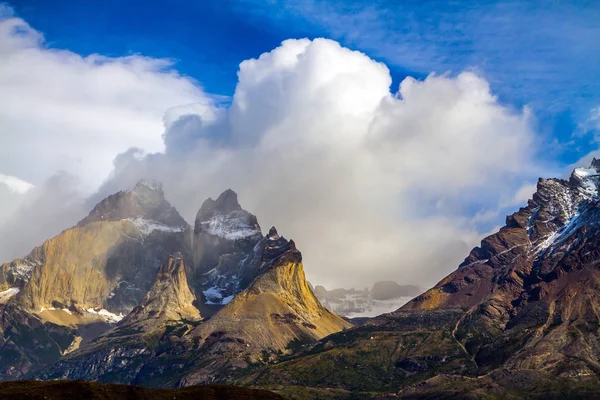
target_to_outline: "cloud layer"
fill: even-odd
[[[111,170],[114,155],[134,145],[152,153],[164,148],[161,138],[163,113],[171,106],[192,103],[206,103],[210,101],[195,82],[179,75],[168,60],[153,59],[137,55],[113,58],[94,54],[86,57],[70,52],[46,47],[42,34],[32,28],[22,19],[9,16],[9,9],[5,7],[0,16],[0,113],[0,125],[3,131],[0,149],[0,172],[20,178],[35,184],[42,183],[48,176],[48,171],[67,170],[83,178],[90,187],[97,187]]]
[[[164,181],[167,194],[188,220],[192,219],[203,199],[230,187],[239,193],[244,206],[256,213],[264,226],[274,224],[286,235],[295,239],[305,255],[309,277],[330,286],[367,284],[379,278],[430,284],[455,267],[479,238],[477,223],[469,217],[477,210],[488,207],[497,209],[502,195],[511,200],[518,186],[537,172],[532,170],[534,137],[528,112],[511,110],[499,104],[483,79],[469,72],[453,76],[430,76],[422,82],[408,77],[394,94],[390,92],[391,77],[386,66],[328,39],[304,40],[287,40],[277,49],[240,64],[239,81],[230,107],[213,112],[210,121],[197,114],[179,111],[180,119],[166,124],[164,153],[141,158],[133,151],[121,156],[113,177],[101,191],[102,195],[130,186],[141,176]]]
[[[303,253],[309,279],[330,286],[369,286],[374,280],[389,279],[426,286],[434,283],[456,266],[489,227],[500,206],[514,201],[516,190],[539,174],[533,165],[535,139],[528,110],[513,110],[499,103],[484,79],[468,71],[455,76],[433,74],[424,80],[406,79],[392,92],[388,67],[328,39],[287,40],[270,52],[240,64],[237,88],[229,106],[218,106],[194,82],[177,74],[167,62],[138,56],[122,58],[85,57],[44,47],[42,36],[17,17],[0,21],[0,57],[9,61],[0,65],[0,90],[7,94],[0,110],[0,123],[4,128],[0,172],[38,183],[27,195],[25,205],[0,227],[0,235],[17,230],[11,243],[0,244],[0,257],[21,255],[42,240],[73,223],[96,202],[110,193],[133,186],[140,178],[163,181],[167,197],[190,222],[203,200],[230,187],[238,192],[243,206],[257,215],[264,229],[275,224],[284,236],[294,239]],[[82,197],[110,174],[94,195]],[[11,158],[8,154],[23,154],[29,163]]]

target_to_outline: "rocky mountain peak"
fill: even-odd
[[[219,214],[228,214],[237,211],[242,210],[242,208],[238,201],[237,193],[230,189],[226,189],[215,201],[211,198],[206,199],[201,206],[196,219],[207,220]]]
[[[269,231],[266,237],[272,240],[276,240],[280,238],[279,237],[277,229],[273,226],[272,226]]]
[[[218,197],[216,201],[210,198],[204,201],[196,216],[194,234],[199,234],[203,233],[215,236],[228,240],[237,240],[247,238],[253,236],[260,235],[260,227],[255,216],[243,209],[238,202],[237,194],[232,189],[227,189]]]
[[[154,319],[177,320],[183,319],[194,320],[198,320],[201,318],[198,310],[193,305],[195,298],[188,285],[184,259],[182,253],[175,253],[164,263],[159,268],[154,283],[138,307],[134,308],[130,314],[124,319],[123,324],[134,321],[144,319]]]
[[[154,181],[147,181],[142,179],[135,185],[132,191],[139,196],[146,197],[150,202],[154,199],[160,201],[160,199],[164,198],[164,193],[162,189],[162,183]]]
[[[575,168],[570,177],[569,182],[576,187],[577,187],[584,193],[593,197],[598,196],[598,190],[600,187],[600,161],[594,158],[588,168]]]
[[[95,206],[87,217],[80,221],[78,225],[81,226],[91,222],[102,221],[110,221],[126,219],[140,219],[157,222],[168,226],[177,227],[186,227],[187,224],[174,207],[166,200],[160,183],[141,180],[136,184],[132,190],[121,191],[107,197]]]

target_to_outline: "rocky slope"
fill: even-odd
[[[161,265],[158,271],[153,285],[147,293],[141,303],[123,320],[122,325],[126,325],[135,321],[156,319],[173,320],[201,320],[199,310],[192,305],[196,299],[194,295],[190,290],[188,284],[184,259],[182,253],[177,253],[167,259],[167,262]]]
[[[74,227],[70,228],[36,248],[26,257],[1,266],[0,284],[5,291],[11,288],[20,289],[16,299],[27,309],[40,312],[45,309],[74,307],[81,310],[96,309],[105,309],[115,314],[128,312],[139,303],[151,284],[155,269],[169,255],[188,247],[189,226],[165,199],[160,185],[141,181],[133,190],[120,192],[110,196],[95,207],[90,214]]]
[[[415,286],[409,285],[400,285],[392,281],[381,281],[373,284],[371,289],[366,288],[362,290],[340,288],[331,290],[327,290],[322,286],[318,285],[314,288],[314,292],[318,299],[326,308],[335,313],[350,318],[368,318],[394,311],[415,297],[421,294],[423,290]]]
[[[191,332],[191,337],[198,339],[196,352],[199,356],[192,362],[194,366],[181,380],[180,385],[188,385],[218,381],[235,369],[242,369],[262,362],[276,359],[280,355],[288,353],[305,344],[313,342],[335,332],[349,328],[351,325],[322,306],[314,295],[305,278],[301,253],[297,250],[293,241],[287,241],[272,227],[268,234],[258,245],[262,253],[259,274],[248,288],[241,292],[225,307],[209,320]]]
[[[351,327],[347,322],[322,307],[311,291],[305,279],[300,254],[292,241],[287,241],[272,228],[268,235],[260,240],[256,250],[260,253],[259,273],[249,287],[243,290],[211,318],[203,322],[199,321],[191,303],[192,297],[186,286],[185,268],[180,264],[179,256],[172,258],[159,271],[154,285],[140,306],[135,308],[119,325],[80,349],[64,357],[53,366],[35,376],[44,379],[88,379],[106,382],[131,383],[162,387],[185,386],[202,383],[228,381],[241,370],[259,365],[282,354],[291,352],[295,346],[313,342],[327,335]],[[184,314],[182,310],[193,310],[192,315]]]
[[[163,373],[146,366],[162,355],[176,355],[185,349],[185,343],[179,343],[182,336],[188,333],[201,322],[200,314],[193,304],[195,297],[188,288],[184,257],[178,252],[159,267],[153,285],[146,294],[140,305],[134,308],[117,326],[101,335],[80,348],[62,357],[58,362],[35,375],[36,378],[49,379],[82,379],[106,382],[127,383],[137,383],[154,374]]]
[[[594,160],[590,168],[577,168],[568,180],[540,179],[536,192],[526,206],[507,218],[505,226],[496,233],[484,239],[455,271],[431,289],[393,313],[376,318],[357,328],[332,335],[291,358],[247,379],[261,385],[287,384],[291,394],[296,386],[328,388],[358,392],[399,392],[399,398],[435,398],[457,392],[450,389],[455,386],[464,397],[466,392],[480,393],[471,398],[520,398],[525,392],[529,398],[551,398],[572,388],[570,395],[587,397],[600,395],[599,367],[600,351],[600,270],[598,266],[600,238],[600,162]]]

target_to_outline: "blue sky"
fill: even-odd
[[[421,78],[432,72],[440,73],[473,70],[483,75],[502,102],[520,108],[527,104],[532,107],[543,142],[541,150],[551,165],[571,164],[597,147],[588,120],[592,109],[600,104],[600,3],[587,1],[556,2],[538,1],[487,1],[467,2],[421,1],[376,1],[360,2],[304,0],[282,1],[256,1],[252,0],[202,1],[175,0],[168,3],[157,1],[118,1],[86,2],[75,0],[58,0],[50,2],[19,0],[10,3],[16,13],[45,35],[49,46],[68,49],[83,55],[94,53],[115,56],[139,53],[149,56],[175,58],[177,70],[199,81],[208,92],[229,96],[234,92],[238,63],[275,48],[283,39],[305,37],[328,37],[386,63],[391,70],[394,88],[405,75]]]

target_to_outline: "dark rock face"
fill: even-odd
[[[193,254],[194,260],[192,281],[196,293],[202,293],[205,303],[216,305],[226,304],[237,293],[247,287],[256,275],[260,257],[260,249],[256,247],[263,238],[260,227],[255,216],[242,209],[238,202],[236,193],[229,189],[222,193],[216,201],[209,198],[202,205],[195,220]]]
[[[20,379],[29,371],[40,366],[58,361],[73,341],[75,336],[72,329],[49,322],[45,322],[13,303],[0,306],[0,333],[0,377],[4,380]]]

